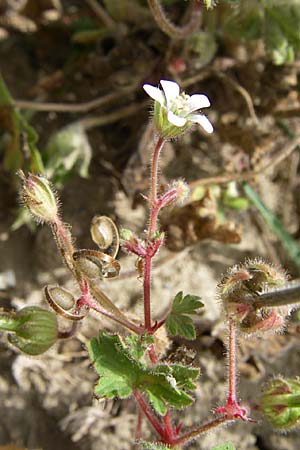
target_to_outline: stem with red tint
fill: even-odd
[[[227,422],[230,419],[228,419],[224,417],[220,417],[220,418],[215,419],[210,422],[199,427],[178,437],[173,439],[172,441],[172,445],[184,445],[194,440],[201,435]]]
[[[228,372],[229,380],[229,389],[227,401],[231,403],[235,403],[237,399],[236,392],[236,327],[233,321],[229,319],[229,344],[228,348],[229,358],[229,374]]]
[[[135,390],[133,393],[135,398],[137,401],[141,409],[154,429],[161,438],[163,438],[165,433],[163,428],[161,424],[157,418],[153,413],[149,406],[145,401],[142,395],[139,391]]]
[[[157,189],[158,167],[159,156],[165,142],[165,138],[159,137],[154,150],[151,168],[151,181],[149,201],[150,203],[150,215],[148,233],[148,239],[151,239],[156,229],[157,219],[160,207],[157,204]],[[144,320],[145,330],[151,331],[151,303],[150,299],[151,283],[152,256],[147,254],[144,259],[143,276],[144,309]]]

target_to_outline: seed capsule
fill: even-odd
[[[278,379],[271,380],[264,390],[264,392],[260,400],[262,410],[274,428],[281,430],[288,430],[300,424],[300,378],[290,379],[276,378]]]
[[[119,235],[118,230],[115,224],[109,217],[105,216],[95,216],[92,221],[90,229],[92,240],[98,245],[100,249],[104,251],[112,257],[115,258],[118,252],[119,248]]]
[[[10,334],[8,337],[9,342],[23,352],[29,355],[40,355],[46,351],[56,342],[58,335],[58,326],[56,316],[51,312],[36,306],[26,307],[16,313],[15,312],[16,326],[14,334]]]
[[[85,277],[90,280],[95,280],[105,278],[110,278],[114,277],[118,275],[120,270],[120,266],[119,262],[110,256],[104,253],[94,250],[83,250],[85,249],[74,252],[73,258],[76,264],[77,269],[82,272]]]
[[[75,305],[76,301],[74,297],[70,292],[65,289],[58,286],[46,286],[44,289],[45,297],[48,303],[55,312],[61,316],[65,318],[73,321],[77,321],[81,320],[85,317],[88,312],[88,310],[85,311],[85,314],[77,314],[77,312],[72,312],[71,310]]]
[[[70,310],[75,304],[75,299],[73,295],[68,291],[66,289],[59,287],[55,287],[51,288],[51,294],[52,298],[58,306],[64,309],[65,310]]]

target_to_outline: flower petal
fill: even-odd
[[[196,111],[196,110],[208,107],[210,106],[210,102],[207,96],[203,94],[194,94],[187,101],[190,112]]]
[[[144,84],[143,87],[143,88],[150,97],[158,102],[162,105],[166,104],[165,103],[165,98],[163,93],[160,89],[148,84]]]
[[[167,106],[171,103],[170,102],[178,96],[179,96],[180,90],[180,89],[179,85],[175,82],[167,80],[161,80],[160,83],[162,87],[166,98]]]
[[[200,114],[198,115],[191,115],[188,117],[191,122],[197,123],[202,126],[202,127],[207,133],[211,134],[213,131],[213,127],[211,123],[208,118],[204,115],[200,115]]]
[[[186,124],[187,120],[186,118],[180,117],[176,115],[171,111],[168,111],[168,121],[172,124],[178,127],[182,127]]]

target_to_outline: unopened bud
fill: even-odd
[[[29,355],[38,355],[43,353],[49,349],[56,341],[58,337],[58,326],[55,314],[36,306],[26,307],[17,312],[7,313],[0,314],[0,328],[13,333],[8,336],[9,342],[23,352]]]
[[[175,180],[172,184],[172,188],[175,188],[177,192],[177,196],[176,201],[178,204],[183,204],[184,202],[187,198],[190,192],[190,189],[188,185],[184,180],[180,179],[179,180]]]
[[[263,412],[274,428],[281,430],[288,430],[300,424],[300,378],[292,379],[285,379],[279,378],[271,381],[265,389],[260,401],[261,407]]]
[[[146,256],[146,251],[145,242],[137,238],[135,235],[131,230],[127,229],[122,229],[120,233],[122,249],[130,253],[132,253],[142,258]]]
[[[21,198],[23,202],[38,221],[55,222],[58,216],[58,203],[54,192],[49,181],[45,177],[38,175],[30,174],[26,177],[21,170],[18,173],[22,181]]]
[[[130,241],[134,236],[133,232],[131,230],[123,228],[124,229],[121,229],[120,233],[120,237],[122,241]]]

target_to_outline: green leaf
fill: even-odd
[[[128,349],[121,340],[119,336],[100,333],[99,338],[93,338],[88,345],[90,357],[100,378],[95,388],[96,395],[106,398],[112,398],[116,396],[122,398],[126,398],[131,394],[133,390],[138,390],[147,394],[151,403],[158,414],[164,415],[167,410],[169,404],[178,410],[192,403],[193,399],[186,393],[184,389],[196,389],[193,381],[199,376],[199,369],[176,365],[172,366],[160,365],[153,368],[148,368],[139,361],[133,358]]]
[[[292,236],[287,232],[280,221],[265,205],[260,198],[258,194],[248,183],[244,183],[243,186],[245,193],[248,198],[257,209],[266,223],[272,231],[280,240],[283,246],[286,250],[290,257],[298,268],[300,268],[300,243],[294,240]]]
[[[178,335],[186,338],[192,340],[196,338],[196,333],[194,324],[192,319],[190,315],[196,314],[198,309],[205,305],[200,301],[200,297],[191,295],[187,295],[183,297],[183,292],[181,291],[176,295],[172,305],[172,309],[166,321],[166,326],[169,331],[172,335]]]
[[[170,450],[170,447],[163,444],[154,442],[140,441],[139,444],[140,449],[143,450]]]
[[[232,443],[228,442],[226,443],[224,443],[216,446],[211,450],[235,450],[235,446]]]
[[[123,345],[119,337],[115,335],[109,335],[104,333],[100,333],[99,339],[95,338],[91,340],[88,346],[90,357],[94,364],[97,372],[100,376],[98,383],[95,388],[95,392],[99,397],[112,398],[117,396],[121,398],[126,398],[131,394],[133,389],[137,384],[137,375],[142,371],[142,365],[130,357],[128,352]]]
[[[194,390],[197,386],[191,381],[198,378],[200,374],[199,368],[191,367],[184,366],[179,364],[173,364],[168,366],[166,365],[158,365],[156,368],[158,372],[163,373],[169,377],[173,377],[175,379],[177,387],[183,387],[190,390]]]
[[[133,358],[138,360],[142,358],[148,346],[154,342],[154,340],[153,336],[143,335],[140,337],[134,334],[131,334],[125,338],[125,342],[128,347],[128,349]]]
[[[47,172],[47,177],[51,179],[56,186],[61,186],[67,178],[69,178],[71,174],[78,173],[81,177],[86,178],[88,175],[88,170],[92,155],[92,151],[84,128],[80,123],[76,123],[67,126],[55,133],[51,136],[47,145],[45,154],[46,158]]]
[[[35,172],[43,173],[44,169],[41,157],[36,145],[38,138],[36,131],[28,123],[25,118],[14,106],[12,97],[0,73],[0,128],[1,132],[0,137],[0,151],[2,150],[4,154],[4,168],[14,173],[21,167],[25,170],[29,170]]]

